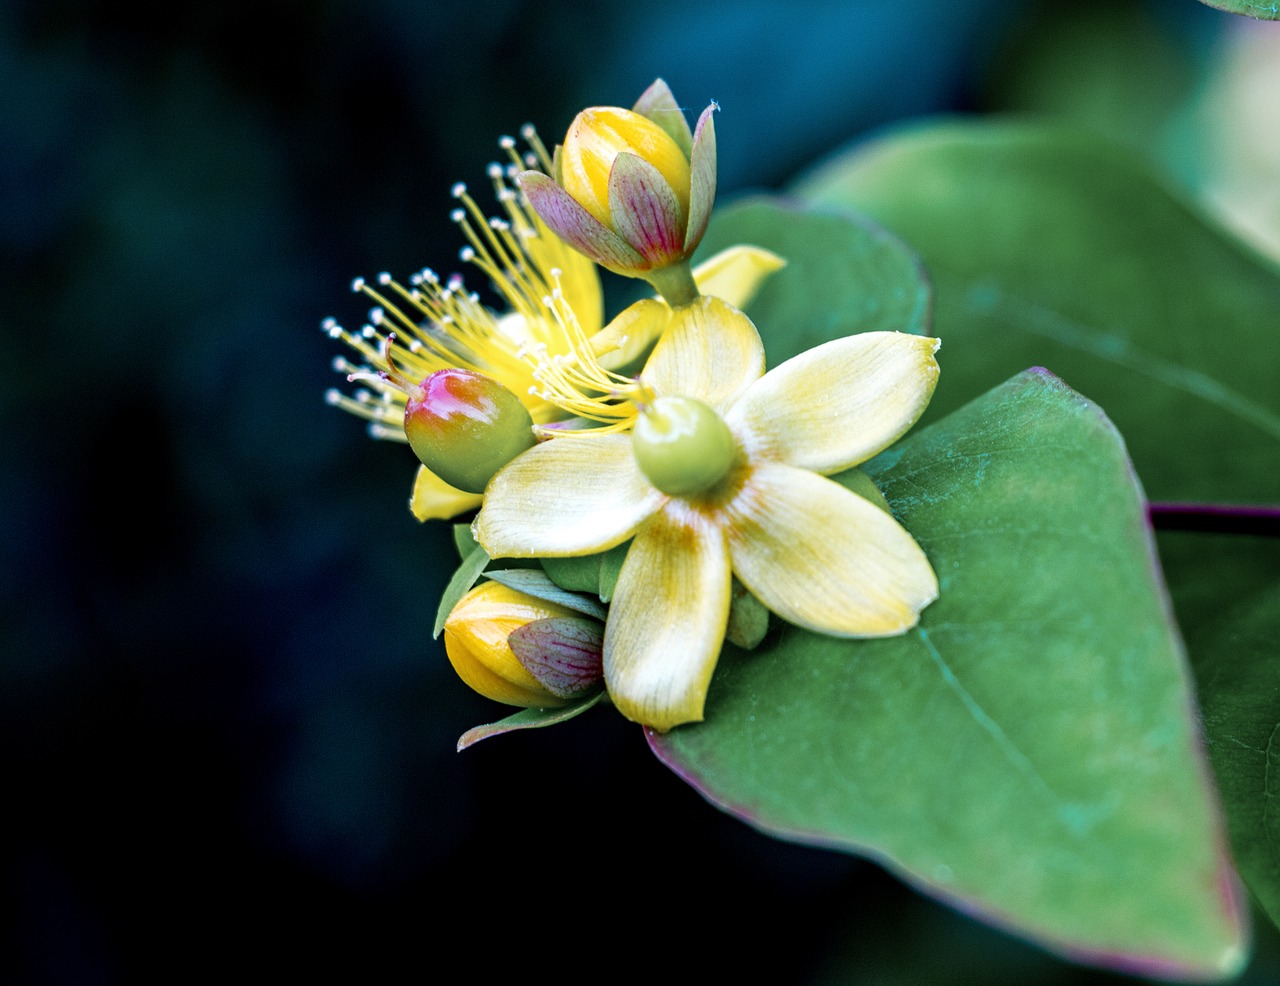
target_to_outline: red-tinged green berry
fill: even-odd
[[[403,425],[410,444],[420,461],[444,482],[468,493],[482,493],[492,475],[535,443],[530,414],[515,394],[489,377],[459,368],[445,368],[429,375],[409,393]]]

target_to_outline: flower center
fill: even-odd
[[[686,496],[706,491],[723,479],[733,466],[738,454],[736,441],[721,417],[704,402],[688,397],[661,397],[648,404],[636,420],[632,434],[633,453],[641,470],[654,486],[663,492],[675,496]]]

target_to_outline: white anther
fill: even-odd
[[[362,329],[361,334],[364,338],[368,339],[377,338],[377,333],[374,327],[366,324]]]
[[[351,283],[351,290],[358,293],[365,289],[365,279],[361,277],[355,277]]]
[[[340,403],[342,398],[341,392],[334,388],[326,390],[324,397],[325,402],[330,405],[336,405]]]
[[[514,149],[516,142],[512,137],[503,135],[498,142],[500,147],[506,150]]]
[[[474,249],[469,246],[462,248],[459,252],[459,257],[462,262],[469,263],[474,259],[476,255]],[[452,281],[450,286],[452,289]]]
[[[503,173],[502,165],[495,162],[488,164],[486,171],[489,177],[493,179],[498,179],[502,177]]]
[[[392,282],[392,278],[389,272],[379,272],[377,276],[378,283],[381,285],[388,285]]]
[[[465,218],[465,214],[464,210],[459,208],[451,211],[449,217],[452,222],[459,223],[463,222]]]
[[[459,182],[452,186],[450,193],[453,198],[460,198],[466,194],[467,189],[465,183]]]
[[[520,128],[520,132],[523,138],[527,140],[533,139],[536,135],[536,129],[532,124],[526,123]]]

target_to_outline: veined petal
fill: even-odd
[[[717,153],[713,117],[714,111],[719,108],[713,102],[702,113],[696,125],[690,159],[690,188],[687,224],[683,247],[691,253],[701,240],[707,227],[715,197],[717,182]]]
[[[702,720],[707,689],[722,646],[729,611],[731,574],[724,534],[715,522],[688,509],[678,501],[672,501],[639,531],[627,554],[611,604],[604,640],[604,671],[607,690],[616,707],[629,718],[664,731],[682,723]]]
[[[630,363],[650,348],[666,329],[672,316],[672,311],[666,304],[655,299],[643,299],[630,306],[621,313],[606,327],[589,339],[590,344],[602,367],[609,370],[617,370]]]
[[[717,297],[702,297],[693,303],[674,309],[670,326],[660,339],[642,373],[642,378],[660,396],[696,397],[719,411],[725,408],[764,373],[765,361],[764,349],[755,325],[741,312]]]
[[[890,515],[835,482],[802,469],[775,463],[756,464],[741,492],[724,508],[734,573],[765,605],[791,624],[834,636],[871,637],[895,635],[915,625],[922,609],[937,597],[939,583],[921,547]]]
[[[934,355],[940,340],[896,332],[870,332],[838,339],[814,348],[779,365],[750,387],[725,418],[751,456],[784,462],[821,473],[837,472],[865,461],[899,439],[922,414],[933,392],[939,372]]]
[[[570,436],[553,439],[523,453],[496,474],[485,491],[484,505],[473,525],[473,534],[491,557],[564,557],[601,552],[629,538],[640,524],[658,509],[665,497],[644,478],[634,461],[629,434],[615,434],[595,437]]]
[[[699,291],[704,295],[713,295],[740,309],[746,307],[769,276],[786,265],[785,259],[760,247],[744,244],[739,244],[721,251],[695,267],[692,273]]]
[[[619,236],[588,211],[551,178],[540,172],[528,171],[519,175],[519,185],[536,214],[558,237],[602,266],[617,272],[627,272],[648,267],[642,257]]]
[[[691,154],[693,143],[693,136],[679,104],[665,81],[659,78],[653,82],[637,100],[631,110],[646,117],[663,129],[675,142],[687,157]]]
[[[676,194],[658,169],[635,154],[619,153],[614,160],[609,176],[608,195],[611,222],[614,230],[645,259],[655,265],[667,263],[681,251],[683,245],[684,215]]]
[[[420,521],[451,519],[461,513],[479,507],[483,500],[483,495],[464,492],[446,483],[424,466],[420,466],[416,475],[409,504],[414,517]]]

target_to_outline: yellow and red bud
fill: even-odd
[[[578,113],[557,153],[553,176],[530,170],[520,176],[520,186],[531,206],[558,237],[599,264],[615,272],[649,279],[672,303],[685,303],[696,295],[686,264],[703,236],[716,192],[716,153],[712,103],[702,114],[692,132],[668,87],[659,79],[644,93],[631,110],[614,107],[593,107]],[[681,267],[684,274],[678,278],[662,272]]]
[[[515,706],[545,708],[564,706],[601,686],[603,625],[572,610],[490,581],[471,590],[455,606],[443,626],[446,653],[459,676],[472,689],[493,700]]]
[[[416,455],[429,470],[451,486],[468,493],[482,493],[492,475],[536,442],[529,413],[517,396],[489,376],[458,368],[445,368],[429,375],[409,393],[404,420],[405,433]]]

